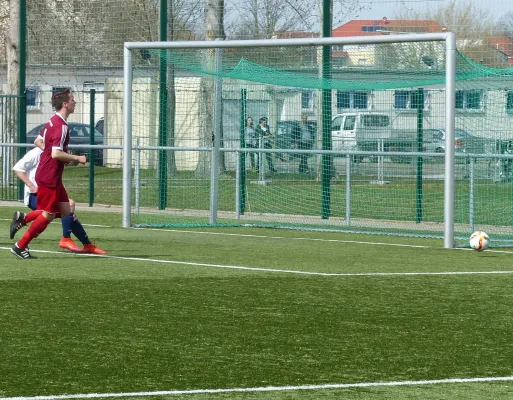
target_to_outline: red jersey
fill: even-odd
[[[65,162],[54,159],[51,157],[52,149],[59,149],[67,152],[69,141],[69,128],[66,122],[57,112],[46,124],[41,134],[44,141],[44,150],[41,155],[40,162],[37,169],[35,177],[38,186],[52,187],[56,187],[62,183],[62,175],[65,164]]]

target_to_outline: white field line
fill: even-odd
[[[236,233],[218,232],[195,231],[170,229],[150,228],[127,228],[129,229],[162,232],[171,232],[188,234],[207,235],[218,235],[225,236],[246,237],[251,238],[274,239],[304,240],[307,241],[334,242],[343,243],[362,244],[375,245],[401,247],[418,248],[430,248],[433,246],[416,245],[393,243],[389,243],[365,241],[357,241],[337,239],[326,239],[318,238],[296,237],[270,236],[265,235],[243,234]],[[83,226],[107,228],[113,228],[112,226],[88,224],[82,223]],[[11,221],[11,219],[0,219],[0,221]]]
[[[263,392],[280,392],[285,391],[308,390],[340,389],[351,388],[387,387],[400,386],[434,385],[439,384],[478,383],[498,382],[513,381],[513,376],[507,376],[505,377],[469,378],[462,378],[431,380],[405,381],[377,382],[368,382],[341,384],[308,385],[288,386],[277,386],[246,388],[206,389],[174,390],[138,392],[112,393],[69,394],[59,395],[26,396],[16,397],[0,397],[0,400],[50,400],[73,399],[107,398],[120,397],[141,397],[178,395],[199,394],[234,393]]]
[[[263,235],[245,234],[221,232],[214,232],[172,229],[150,228],[129,228],[127,229],[141,230],[145,230],[161,232],[172,232],[188,234],[209,235],[216,235],[227,236],[244,237],[270,239],[279,239],[298,240],[313,241],[328,242],[343,243],[360,244],[399,247],[414,248],[436,248],[432,246],[392,243],[365,241],[360,241],[337,239],[310,238],[306,237],[294,237],[272,236]],[[496,250],[488,249],[487,252],[491,252],[513,254],[513,251],[503,250]],[[81,225],[86,226],[108,228],[113,228],[112,226],[88,224],[84,223]],[[455,248],[449,250],[473,250],[466,248]],[[11,221],[11,219],[0,219],[0,221]]]
[[[207,235],[217,235],[243,237],[260,238],[274,239],[302,240],[309,241],[332,242],[341,243],[362,244],[369,245],[390,246],[395,247],[418,248],[422,248],[429,249],[429,248],[445,250],[455,250],[474,251],[473,249],[467,248],[461,248],[445,249],[441,247],[437,247],[422,245],[416,245],[396,243],[375,242],[369,241],[360,241],[337,239],[310,238],[306,237],[293,237],[273,236],[246,234],[220,232],[192,231],[186,230],[164,229],[150,228],[131,228],[129,229],[161,231],[183,233],[189,233]],[[502,250],[488,249],[486,252],[513,254],[513,251],[509,250]]]
[[[218,235],[227,236],[244,237],[255,238],[278,239],[300,240],[311,241],[332,242],[375,245],[390,246],[402,247],[421,248],[429,248],[432,246],[402,244],[398,243],[390,243],[359,241],[336,239],[311,238],[303,237],[293,237],[271,236],[264,235],[244,234],[220,232],[191,231],[185,230],[165,229],[147,228],[131,228],[138,230],[145,230],[160,231],[182,233],[190,233],[204,235]]]
[[[184,265],[215,268],[265,272],[272,273],[281,273],[303,275],[333,277],[365,277],[398,276],[419,276],[442,275],[482,275],[513,274],[513,270],[469,271],[451,271],[429,272],[380,272],[358,273],[334,273],[318,272],[295,270],[278,269],[258,267],[250,267],[234,265],[215,264],[170,260],[165,260],[146,258],[88,254],[72,253],[65,251],[58,251],[36,250],[30,249],[31,253],[63,254],[65,255],[106,258],[131,261],[142,261],[146,263],[156,263],[178,265]],[[0,247],[3,250],[10,250],[10,247]],[[29,263],[38,261],[24,261]]]

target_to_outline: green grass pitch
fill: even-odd
[[[443,249],[441,240],[255,228],[166,230],[121,228],[121,214],[77,211],[92,240],[110,253],[108,257],[75,255],[59,248],[60,223],[56,221],[29,245],[37,260],[20,260],[11,255],[8,228],[14,208],[0,206],[0,399],[18,397],[22,400],[42,395],[54,400],[60,395],[75,395],[79,398],[101,397],[160,399],[311,399],[332,398],[355,399],[511,399],[513,392],[513,248],[481,252]]]

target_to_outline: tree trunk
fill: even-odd
[[[209,76],[205,76],[201,78],[200,101],[201,101],[200,108],[200,146],[212,146],[214,119],[214,87],[213,78]],[[205,24],[205,40],[225,39],[223,19],[224,19],[224,0],[206,0],[204,12]],[[209,176],[210,172],[210,161],[211,153],[207,152],[200,152],[195,174],[202,177]],[[215,69],[215,59],[213,50],[207,50],[205,53],[205,62],[210,70]],[[221,157],[220,164],[224,170],[224,156]]]
[[[6,48],[7,56],[7,70],[8,94],[13,95],[17,95],[19,86],[19,39],[20,35],[19,16],[19,0],[10,0],[9,28],[8,28]],[[7,126],[7,138],[8,142],[17,142],[17,116],[18,102],[15,102],[15,106],[8,118],[6,122]]]
[[[167,78],[168,88],[167,92],[168,96],[167,103],[168,108],[167,112],[168,118],[167,117],[168,127],[168,146],[175,146],[176,142],[175,122],[176,118],[176,98],[175,75],[175,71],[174,64],[167,63]],[[175,25],[174,2],[170,1],[168,4],[168,26],[167,35],[169,41],[174,41],[175,37]],[[175,176],[177,171],[176,160],[176,151],[170,151],[168,159],[168,172],[171,176]]]
[[[317,124],[318,130],[316,138],[316,149],[322,149],[322,143],[324,134],[323,129],[323,109],[324,93],[321,88],[318,92],[318,100]],[[328,11],[329,15],[325,16],[321,12],[320,31],[320,37],[326,37],[325,33],[323,30],[323,26],[324,18],[328,18],[330,27],[332,27],[333,4],[333,0],[322,0],[324,6],[326,1],[329,1]],[[323,50],[321,46],[318,48],[317,57],[319,75],[322,80],[323,77],[323,59],[322,54]],[[316,172],[317,180],[320,180],[322,175],[321,173],[323,168],[322,162],[323,156],[317,157]],[[333,156],[331,156],[329,169],[330,169],[332,176],[336,175]],[[331,36],[331,28],[330,30],[329,36]]]

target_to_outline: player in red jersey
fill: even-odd
[[[64,91],[55,93],[52,97],[52,104],[56,112],[47,123],[44,128],[42,134],[44,142],[44,149],[36,172],[35,179],[38,186],[37,207],[42,213],[32,223],[21,239],[12,247],[11,252],[19,258],[26,259],[34,258],[28,250],[28,243],[42,233],[58,213],[63,218],[69,218],[75,224],[81,224],[75,218],[70,206],[69,198],[62,182],[62,175],[65,164],[71,162],[86,163],[86,156],[71,155],[67,152],[69,141],[69,128],[66,120],[75,110],[75,100],[69,89]],[[80,252],[85,253],[108,254],[90,242],[82,226],[75,226],[74,233],[84,245]],[[78,236],[75,230],[79,232]]]

